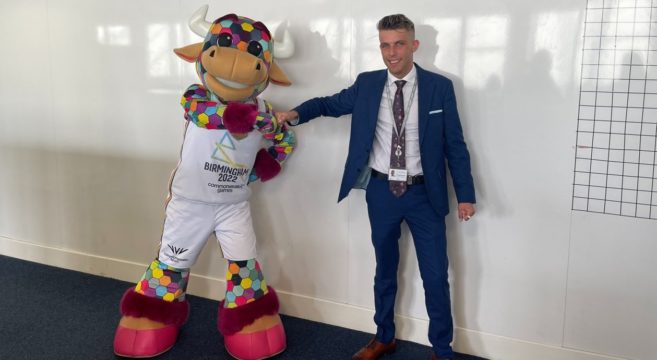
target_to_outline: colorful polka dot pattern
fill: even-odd
[[[185,111],[185,119],[192,122],[200,128],[213,129],[224,129],[222,118],[226,105],[220,103],[209,99],[209,93],[206,88],[197,84],[193,84],[186,90],[181,99],[181,104]]]
[[[272,141],[273,145],[267,150],[279,163],[283,163],[293,151],[296,145],[296,139],[295,134],[286,123],[280,124],[273,114],[274,114],[273,108],[269,102],[265,101],[264,100],[267,111],[266,113],[258,113],[256,120],[256,124],[261,130],[265,139]]]
[[[260,43],[262,51],[256,56],[264,61],[268,69],[271,63],[273,45],[270,33],[264,24],[245,17],[229,14],[216,20],[211,26],[210,30],[205,39],[206,44],[217,44],[218,35],[227,34],[231,35],[232,41],[231,47],[246,51],[251,41]]]
[[[189,277],[189,269],[179,269],[171,267],[155,259],[150,265],[140,280],[135,287],[135,292],[139,293],[143,295],[155,298],[159,298],[169,302],[185,300],[185,293]]]
[[[243,261],[229,261],[229,264],[226,277],[227,287],[224,305],[225,308],[234,308],[251,302],[263,296],[268,292],[267,285],[265,281],[259,263],[254,259]]]

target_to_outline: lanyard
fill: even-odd
[[[417,76],[415,79],[410,97],[404,113],[403,123],[402,121],[401,129],[397,129],[393,105],[393,98],[390,93],[390,85],[386,83],[386,89],[390,104],[390,109],[392,114],[393,124],[392,124],[394,131],[399,139],[404,132],[407,122],[409,112],[416,92],[417,86]]]

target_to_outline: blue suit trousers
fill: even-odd
[[[388,181],[372,177],[367,187],[366,196],[373,243],[376,259],[376,270],[374,282],[375,313],[374,320],[377,327],[376,339],[384,343],[390,343],[395,337],[394,311],[397,288],[397,276],[400,252],[399,245],[402,221],[406,221],[412,235],[425,295],[425,302],[429,319],[429,339],[437,356],[441,358],[453,358],[452,345],[453,329],[448,278],[448,264],[446,240],[445,217],[437,213],[431,205],[424,184],[410,185],[405,194],[398,198],[393,195],[389,189]]]

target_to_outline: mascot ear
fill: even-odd
[[[190,45],[180,48],[174,49],[174,53],[179,57],[184,60],[188,62],[195,62],[202,50],[203,43],[198,43]]]
[[[269,77],[271,82],[276,85],[286,86],[290,86],[291,82],[283,71],[277,64],[273,62],[270,66],[269,73]]]

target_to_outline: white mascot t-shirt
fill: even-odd
[[[257,153],[261,148],[262,142],[262,135],[257,131],[251,131],[245,139],[238,140],[231,136],[227,130],[214,129],[210,130],[198,127],[190,122],[187,127],[179,164],[174,174],[171,189],[172,195],[194,201],[212,204],[225,204],[236,203],[247,200],[250,195],[248,181]]]

